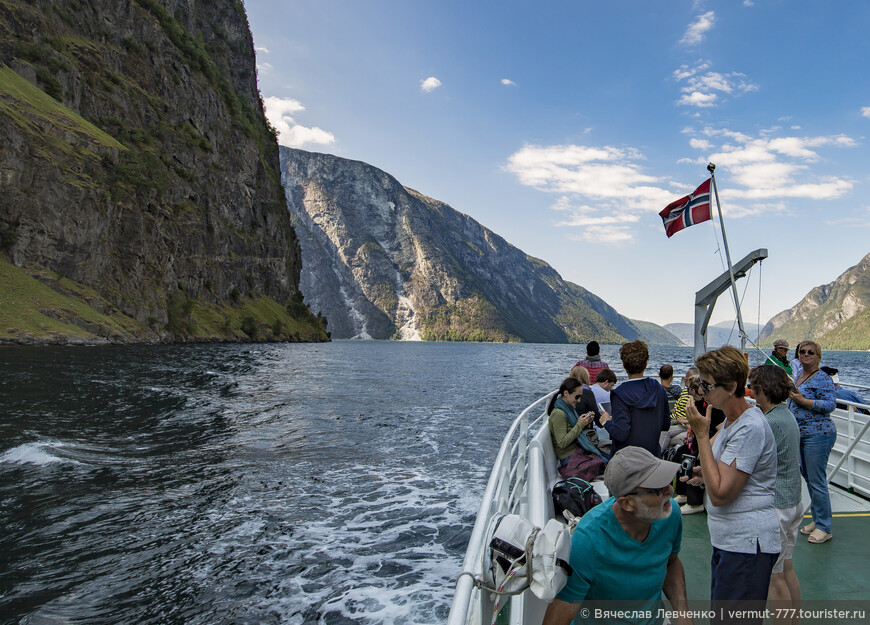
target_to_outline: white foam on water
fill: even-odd
[[[48,442],[35,442],[22,444],[3,453],[0,457],[0,462],[14,464],[31,464],[39,466],[44,466],[57,463],[62,463],[81,464],[70,458],[58,455],[56,451],[65,447],[63,443],[55,441]]]
[[[336,511],[334,517],[311,522],[294,534],[292,547],[302,564],[308,564],[284,590],[298,592],[309,606],[317,606],[320,622],[328,622],[338,615],[354,622],[377,624],[416,624],[444,622],[463,553],[448,553],[443,543],[446,532],[459,532],[474,513],[478,501],[473,497],[456,499],[456,493],[466,495],[470,489],[465,481],[400,469],[376,469],[372,467],[354,467],[370,488],[360,499],[332,497],[329,508]]]

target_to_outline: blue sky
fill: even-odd
[[[692,322],[694,293],[725,269],[718,221],[696,225],[667,239],[657,212],[707,179],[706,163],[714,161],[732,260],[765,246],[771,255],[740,287],[745,321],[762,322],[799,301],[812,288],[833,280],[869,252],[870,213],[867,135],[870,130],[870,82],[866,65],[870,55],[870,2],[748,1],[743,2],[501,1],[458,2],[453,0],[245,0],[257,52],[259,87],[282,144],[364,161],[388,172],[404,184],[464,212],[530,255],[546,260],[566,279],[586,287],[628,317],[660,323]],[[731,298],[721,297],[712,321],[734,318]]]

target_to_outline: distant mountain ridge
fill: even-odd
[[[645,336],[640,329],[597,296],[578,285],[566,281],[544,261],[527,255],[465,214],[400,184],[394,177],[370,165],[329,155],[280,147],[281,176],[303,254],[300,287],[311,309],[325,315],[332,338],[349,338],[548,342],[584,342],[594,339],[604,343],[617,343]]]
[[[707,347],[711,349],[727,344],[739,346],[740,342],[737,327],[735,321],[724,321],[708,327],[707,338]],[[684,346],[694,346],[694,325],[689,323],[670,323],[662,326],[678,338]],[[744,327],[750,338],[755,339],[761,326],[751,323],[744,322]]]
[[[774,316],[764,327],[761,333],[761,339],[766,346],[776,339],[783,338],[795,346],[798,341],[811,338],[820,343],[823,348],[849,350],[870,350],[870,261],[870,253],[856,265],[847,270],[832,282],[812,289],[797,305]]]

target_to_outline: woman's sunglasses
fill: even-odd
[[[800,350],[799,353],[801,355],[815,355],[816,353],[815,351],[811,350]]]
[[[713,383],[709,383],[700,379],[698,382],[699,391],[700,389],[704,394],[708,393],[714,389],[718,386],[722,386],[721,384]]]

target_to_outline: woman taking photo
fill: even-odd
[[[579,380],[570,377],[565,379],[550,400],[547,410],[549,416],[548,425],[556,457],[559,463],[558,470],[563,477],[578,477],[591,482],[603,469],[606,458],[589,440],[583,430],[593,422],[594,414],[590,411],[581,415],[577,413],[576,407],[583,394],[583,387]],[[602,421],[606,421],[606,417],[602,416]]]
[[[701,475],[688,481],[696,485],[704,484],[706,490],[708,525],[713,551],[711,562],[711,600],[722,608],[744,600],[767,601],[771,572],[780,550],[779,525],[774,506],[774,490],[777,466],[775,439],[770,426],[759,408],[751,406],[744,396],[749,367],[743,354],[731,345],[701,355],[695,363],[699,371],[699,391],[709,405],[704,415],[691,402],[687,407],[687,417],[695,437],[701,466],[694,470]],[[712,445],[710,439],[710,423],[714,407],[722,410],[726,418]],[[762,619],[751,618],[740,622],[761,624]],[[723,622],[715,617],[710,623]]]
[[[838,435],[830,414],[836,406],[835,388],[831,377],[819,369],[822,353],[818,344],[813,341],[804,341],[800,344],[799,357],[802,369],[795,382],[796,390],[789,394],[789,407],[796,419],[800,430],[800,455],[801,473],[806,481],[810,496],[813,521],[800,530],[812,544],[821,544],[832,539],[832,515],[826,475],[828,458]]]

